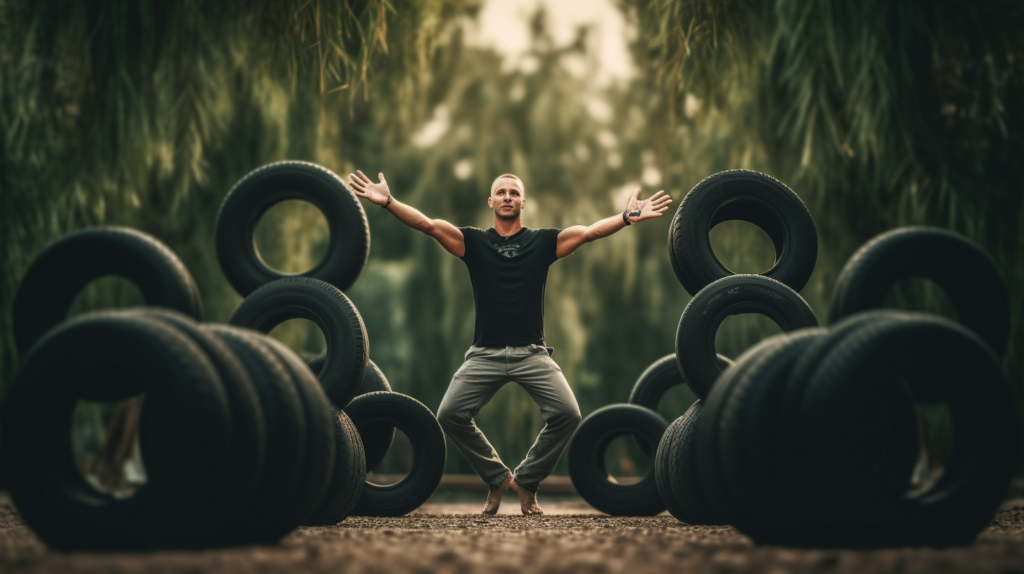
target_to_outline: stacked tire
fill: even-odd
[[[199,324],[199,297],[192,278],[174,254],[152,237],[126,228],[95,228],[66,235],[43,251],[28,268],[15,299],[15,335],[24,357],[9,399],[5,420],[3,457],[13,499],[24,519],[52,547],[62,549],[133,549],[274,542],[316,514],[333,473],[360,476],[360,464],[336,465],[335,429],[347,420],[331,413],[329,402],[312,374],[292,351],[260,333],[235,327]],[[146,461],[147,483],[128,499],[96,489],[78,469],[69,440],[72,409],[79,400],[118,401],[144,394],[136,433]],[[113,273],[134,281],[149,304],[165,306],[93,313],[62,322],[78,290],[95,278]],[[361,442],[346,444],[361,462]],[[354,505],[357,488],[346,503]]]
[[[699,417],[700,402],[669,426],[655,411],[667,390],[685,383],[697,397],[706,398],[720,375],[733,362],[715,351],[715,336],[724,319],[732,315],[756,313],[772,319],[785,332],[819,325],[811,308],[797,293],[806,283],[813,270],[817,252],[817,239],[814,224],[804,204],[792,190],[770,176],[747,170],[731,170],[706,177],[687,194],[672,220],[668,244],[672,267],[684,288],[693,296],[680,319],[676,336],[676,352],[657,360],[639,377],[630,395],[628,405],[612,405],[595,412],[582,422],[570,447],[569,468],[574,485],[585,500],[608,514],[653,514],[667,509],[682,520],[715,521],[693,496],[683,501],[674,492],[689,491],[695,469],[688,461],[692,449],[693,424]],[[776,250],[776,264],[762,275],[735,275],[715,257],[708,237],[712,227],[727,220],[743,220],[759,226],[769,235]],[[603,465],[604,450],[613,438],[632,433],[642,453],[654,459],[654,472],[635,485],[621,485],[609,480]],[[654,433],[655,422],[660,419],[660,431]]]
[[[385,375],[369,360],[369,341],[361,315],[343,291],[353,286],[364,268],[369,248],[369,228],[358,198],[346,188],[339,177],[319,165],[290,161],[266,165],[247,175],[228,193],[218,215],[216,232],[218,257],[226,277],[245,299],[230,319],[231,324],[267,333],[287,320],[302,318],[317,324],[327,342],[327,353],[307,360],[307,368],[313,372],[334,408],[349,415],[353,427],[340,430],[362,443],[364,472],[373,470],[385,458],[398,428],[412,441],[414,455],[410,474],[396,485],[382,486],[362,480],[358,504],[332,506],[347,511],[319,519],[321,523],[337,523],[351,512],[371,516],[392,516],[408,513],[424,503],[440,483],[446,456],[444,435],[431,410],[411,397],[392,392]],[[331,243],[323,260],[307,272],[297,275],[284,275],[270,268],[257,254],[253,237],[256,224],[266,211],[281,201],[303,199],[322,210],[330,229]],[[332,489],[346,489],[347,481],[332,482]]]
[[[872,239],[851,258],[839,276],[831,307],[832,327],[800,329],[765,340],[739,357],[716,381],[705,399],[670,426],[657,452],[656,473],[663,494],[677,501],[673,514],[687,523],[731,523],[759,543],[820,547],[949,546],[969,543],[990,520],[1000,502],[1020,453],[1020,426],[1000,359],[1006,345],[1008,297],[992,259],[966,239],[948,231],[929,228],[901,228]],[[877,309],[894,284],[908,276],[925,276],[946,290],[962,324],[933,315]],[[915,482],[915,469],[926,454],[918,408],[947,408],[951,422],[952,456],[931,480]]]

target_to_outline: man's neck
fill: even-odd
[[[507,237],[513,235],[522,229],[521,219],[517,218],[515,221],[508,221],[495,217],[494,226],[495,229],[500,236]]]

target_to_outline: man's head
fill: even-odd
[[[522,181],[516,176],[512,174],[503,174],[494,180],[492,184],[488,204],[495,214],[496,218],[506,221],[514,221],[519,219],[525,206],[525,191]]]

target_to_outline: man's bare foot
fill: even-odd
[[[496,488],[490,488],[486,502],[483,510],[483,514],[488,515],[492,515],[496,514],[500,506],[503,494],[512,482],[512,473],[508,472],[506,478],[500,486]]]
[[[543,513],[537,502],[536,492],[529,491],[523,488],[513,480],[508,486],[518,494],[520,500],[522,513],[525,515],[542,515]]]

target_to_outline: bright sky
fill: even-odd
[[[506,66],[510,68],[523,65],[522,57],[529,45],[528,18],[540,4],[547,8],[549,28],[558,46],[572,42],[577,27],[586,24],[591,26],[588,47],[597,61],[599,69],[598,83],[603,84],[611,80],[623,80],[632,77],[634,70],[628,50],[628,34],[632,33],[611,0],[486,0],[478,17],[478,26],[466,36],[470,44],[491,48],[505,55]]]

